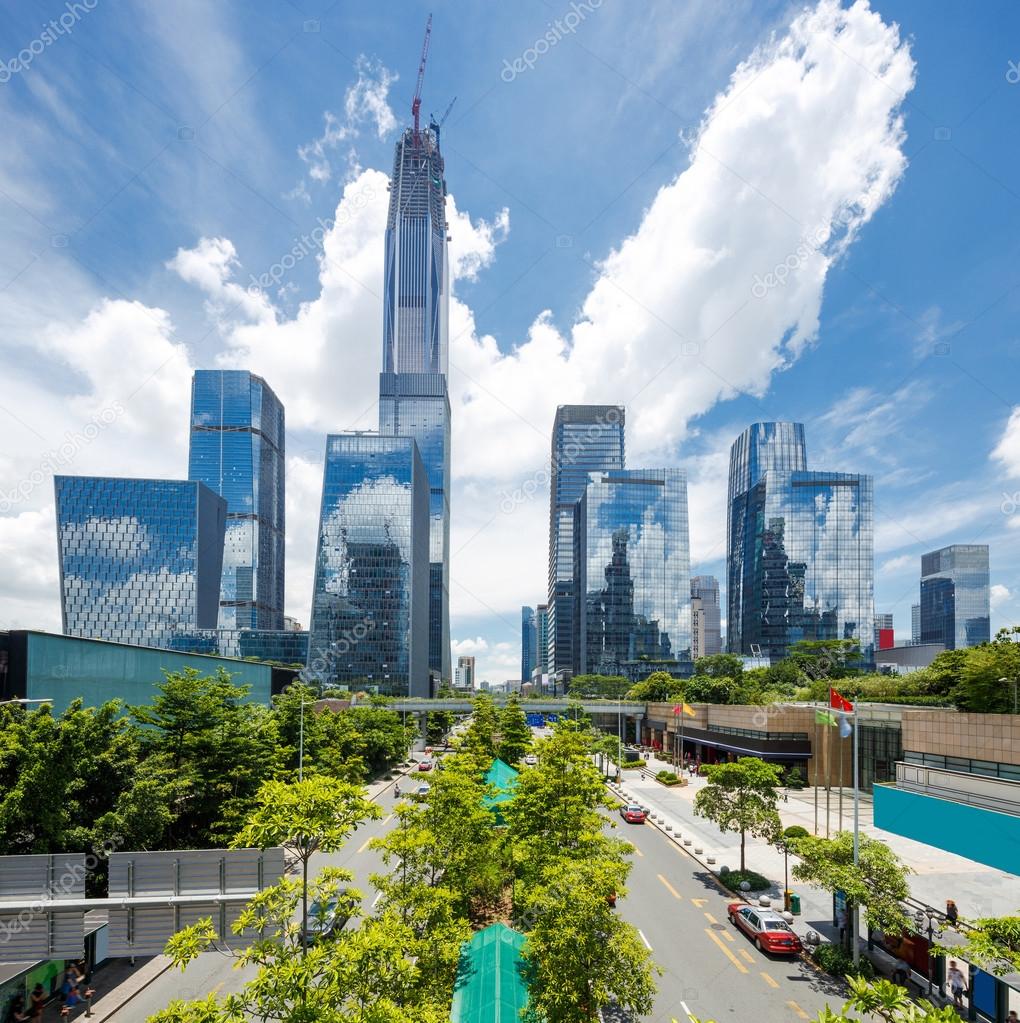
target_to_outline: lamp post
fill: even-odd
[[[790,899],[791,893],[789,887],[789,880],[788,859],[790,848],[789,841],[785,838],[781,838],[776,844],[777,848],[782,851],[784,858],[784,911],[790,912]]]
[[[931,947],[935,937],[942,937],[942,930],[935,926],[938,918],[934,911],[918,909],[915,914],[914,921],[919,931],[926,934],[928,944],[926,965],[927,987],[927,992],[930,997],[933,990],[932,959]]]
[[[1013,685],[1013,714],[1017,714],[1020,710],[1018,710],[1018,687],[1020,687],[1020,682],[1003,677],[998,680],[1001,683]]]

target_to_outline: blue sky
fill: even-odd
[[[186,473],[187,378],[196,366],[244,365],[264,374],[286,403],[289,421],[288,608],[306,621],[324,431],[374,425],[373,380],[380,357],[381,219],[395,131],[406,120],[426,14],[435,14],[422,110],[439,113],[457,96],[444,130],[456,276],[450,380],[454,406],[453,623],[456,651],[478,654],[482,678],[517,676],[519,604],[544,597],[547,500],[543,466],[556,401],[625,401],[631,465],[679,464],[690,472],[694,569],[723,577],[725,463],[730,441],[749,421],[770,418],[805,421],[812,466],[876,475],[876,610],[895,612],[898,635],[908,636],[921,552],[954,541],[992,544],[993,626],[1020,621],[1020,432],[1018,358],[1020,11],[1010,2],[845,4],[647,3],[638,17],[620,0],[482,5],[328,3],[8,4],[0,13],[0,113],[8,126],[0,166],[0,333],[7,385],[0,400],[0,559],[0,624],[59,628],[50,452],[117,401],[124,409],[58,471],[174,476]],[[260,296],[243,290],[306,237],[303,256]],[[789,257],[797,265],[787,281],[756,297],[753,285]],[[506,512],[506,498],[532,480],[535,494]],[[840,242],[830,225],[849,208],[850,236]],[[533,50],[546,50],[516,75],[506,70]],[[65,15],[69,30],[46,35],[46,22]],[[320,247],[314,233],[321,220],[333,224]]]

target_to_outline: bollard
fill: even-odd
[[[703,852],[703,848],[701,847],[695,847],[694,850],[695,855],[701,855]]]
[[[708,865],[713,865],[717,862],[715,856],[708,856],[706,861]]]

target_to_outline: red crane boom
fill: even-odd
[[[428,18],[425,33],[417,76],[416,86],[411,107],[414,125],[414,137],[417,144],[419,137],[419,121],[421,102],[421,94],[430,42],[432,23],[432,14]]]

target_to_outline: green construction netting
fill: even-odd
[[[451,1023],[518,1023],[520,1010],[527,1004],[527,989],[521,974],[520,952],[526,937],[498,922],[477,933],[463,945],[459,965],[459,977],[453,999],[451,1014]]]
[[[504,824],[505,822],[500,811],[501,806],[513,799],[518,781],[518,771],[508,765],[501,760],[495,759],[485,777],[485,783],[496,791],[483,797],[483,805],[494,813],[497,824]]]

